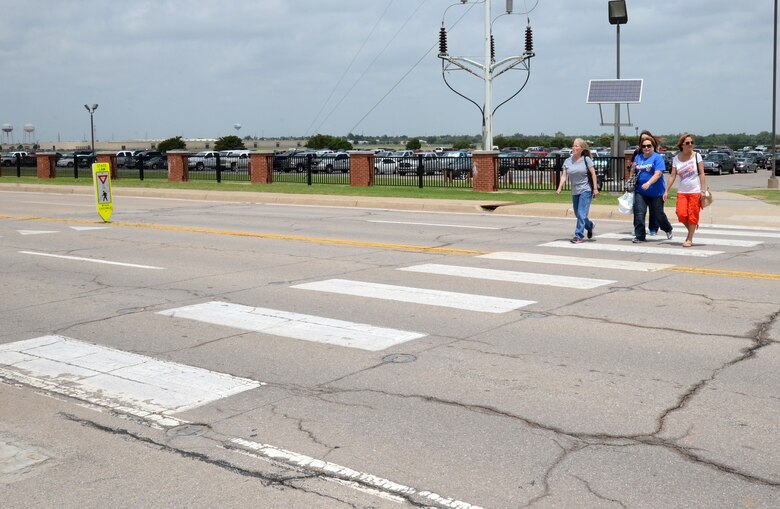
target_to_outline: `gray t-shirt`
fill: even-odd
[[[577,162],[573,162],[573,156],[571,156],[564,161],[563,165],[567,172],[573,195],[578,195],[584,192],[592,192],[588,182],[589,176],[588,168],[593,167],[593,162],[591,158],[586,156],[581,156]]]

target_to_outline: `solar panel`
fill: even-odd
[[[589,81],[588,93],[586,103],[640,103],[643,79],[609,79],[599,80],[595,79]]]

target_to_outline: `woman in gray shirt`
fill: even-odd
[[[584,242],[585,231],[588,239],[592,238],[595,225],[588,217],[591,200],[599,195],[596,172],[587,142],[580,138],[576,138],[573,143],[571,156],[564,161],[562,175],[556,191],[559,195],[568,176],[571,185],[573,209],[577,220],[574,236],[570,241],[576,244]]]

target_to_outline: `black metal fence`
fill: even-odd
[[[472,158],[467,153],[463,152],[453,156],[446,155],[440,156],[428,154],[419,154],[409,157],[379,156],[375,158],[374,165],[375,178],[374,185],[383,186],[446,187],[470,188],[472,175]]]
[[[454,152],[440,156],[427,153],[404,157],[394,156],[376,156],[374,162],[374,186],[400,186],[456,188],[472,188],[473,162],[469,152]],[[281,152],[273,155],[273,181],[306,184],[350,184],[350,158],[347,153],[317,154],[313,152]],[[499,190],[531,190],[548,191],[556,189],[561,177],[564,159],[560,156],[545,157],[515,156],[501,154],[496,160]],[[193,181],[225,181],[250,182],[248,153],[226,154],[211,152],[190,155],[188,159],[189,179]],[[120,179],[168,179],[167,156],[139,158],[129,161],[118,161],[117,173]],[[593,157],[603,192],[623,192],[624,157]],[[63,157],[56,162],[58,178],[91,178],[90,164],[94,159],[90,156],[79,155],[74,158]],[[21,157],[17,154],[13,157],[3,157],[3,174],[9,176],[9,169],[15,168],[17,177],[37,175],[35,156]],[[563,187],[568,189],[568,182]]]
[[[553,157],[539,157],[499,155],[499,189],[535,190],[556,190],[562,175],[564,158],[558,155]],[[592,158],[596,169],[598,180],[601,185],[601,190],[607,192],[623,192],[624,171],[625,161],[623,157],[609,157],[599,156]],[[568,181],[564,185],[564,190],[569,188]]]

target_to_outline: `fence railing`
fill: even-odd
[[[403,157],[393,156],[378,156],[374,158],[374,186],[397,186],[459,188],[472,188],[473,164],[470,154],[462,152],[439,156],[424,154]],[[273,181],[306,184],[350,184],[350,156],[346,153],[325,154],[284,152],[272,155]],[[546,157],[515,156],[500,154],[496,160],[498,188],[502,190],[531,190],[550,191],[556,189],[561,177],[564,159],[560,156]],[[207,157],[188,156],[188,176],[190,181],[227,181],[250,182],[250,158],[248,154],[225,156],[215,153]],[[118,162],[117,175],[120,179],[168,179],[167,156]],[[593,158],[603,192],[623,192],[624,157],[598,157]],[[94,161],[91,156],[80,155],[71,159],[62,159],[57,162],[57,176],[61,178],[90,178],[89,164]],[[3,157],[3,174],[8,177],[10,168],[14,168],[17,177],[37,175],[35,157],[18,157]]]

